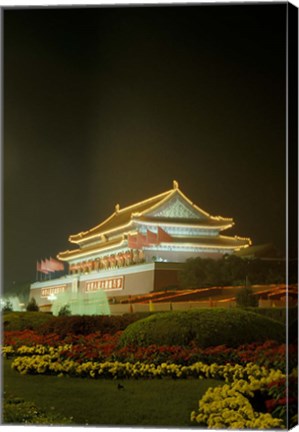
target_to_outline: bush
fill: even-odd
[[[55,318],[51,315],[43,312],[6,312],[3,316],[3,324],[4,330],[10,330],[8,331],[14,330],[18,331],[27,330],[34,330],[38,331],[43,324]]]
[[[70,316],[71,314],[70,306],[67,304],[63,306],[59,309],[58,316]]]
[[[26,308],[27,311],[34,312],[38,312],[39,310],[39,306],[38,306],[36,301],[34,297],[29,301],[29,302]]]
[[[59,337],[63,338],[69,334],[85,335],[97,332],[112,334],[124,329],[130,324],[151,314],[149,312],[143,313],[133,313],[120,316],[62,316],[57,317],[45,312],[11,312],[3,314],[3,322],[4,330],[14,331],[35,330],[39,335],[44,335],[52,333],[56,333]]]
[[[185,346],[189,344],[193,341],[196,345],[203,348],[211,346],[224,345],[230,347],[234,347],[244,344],[255,342],[263,342],[267,340],[275,340],[279,342],[285,342],[285,327],[281,323],[251,312],[240,309],[224,309],[209,309],[193,310],[181,312],[171,312],[159,313],[134,323],[128,326],[121,336],[119,342],[119,347],[123,347],[129,345],[134,344],[138,346],[148,346],[152,344],[163,345],[180,345]]]
[[[240,289],[236,294],[236,302],[238,306],[243,307],[254,307],[258,306],[258,298],[254,294],[251,286],[245,286]]]
[[[72,316],[59,316],[41,326],[39,330],[39,334],[44,334],[55,333],[62,338],[66,337],[69,334],[82,335],[86,335],[97,332],[101,332],[103,334],[114,334],[119,331],[125,329],[130,324],[142,318],[149,315],[149,313],[143,314],[133,313],[135,314],[126,314],[122,316],[111,316],[101,315],[97,316],[95,315],[89,316],[85,315],[81,316],[76,315]]]
[[[2,312],[11,312],[13,311],[13,307],[12,303],[8,300],[7,299],[3,307],[2,308]]]
[[[254,312],[260,314],[264,316],[281,322],[285,324],[286,322],[286,311],[287,311],[286,307],[273,307],[263,308],[260,307],[256,308],[247,308],[246,310]],[[298,308],[296,307],[291,307],[288,309],[289,323],[290,323],[294,322],[297,318],[298,314]]]

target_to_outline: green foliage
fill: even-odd
[[[281,323],[251,312],[240,309],[226,309],[215,308],[207,309],[193,310],[181,312],[168,312],[156,314],[142,320],[136,322],[127,327],[121,336],[119,342],[119,346],[122,347],[132,344],[139,346],[148,346],[152,344],[163,345],[180,345],[185,346],[193,342],[198,346],[203,348],[211,346],[226,345],[229,347],[235,347],[243,344],[255,342],[263,342],[267,340],[275,340],[282,343],[285,339],[285,327]]]
[[[45,323],[38,331],[42,334],[56,333],[63,338],[69,334],[84,335],[90,334],[96,332],[100,332],[103,334],[114,334],[119,331],[125,329],[128,325],[145,316],[149,316],[149,313],[143,314],[136,313],[134,314],[127,314],[120,316],[93,315],[73,316],[62,316],[54,317],[54,319]]]
[[[214,286],[224,286],[240,284],[244,284],[247,276],[254,284],[261,283],[282,283],[285,279],[285,270],[283,262],[271,261],[265,261],[258,259],[247,259],[232,255],[226,255],[222,258],[217,260],[211,259],[205,259],[198,257],[189,259],[185,262],[182,270],[179,275],[180,284],[184,287],[189,288],[196,288]]]
[[[27,305],[26,310],[30,312],[38,312],[39,310],[39,306],[38,306],[36,301],[34,297],[32,297]]]
[[[278,418],[282,420],[284,424],[291,428],[297,425],[298,403],[298,372],[296,367],[291,373],[288,378],[288,380],[284,379],[279,380],[271,383],[265,391],[267,399],[266,404],[273,417]]]
[[[67,305],[62,306],[59,311],[58,314],[58,316],[70,316],[71,314],[70,307],[67,303]]]
[[[254,294],[251,286],[243,286],[236,294],[236,302],[238,306],[243,307],[257,307],[258,305],[258,298]]]
[[[130,324],[152,314],[148,312],[142,313],[132,313],[119,316],[61,316],[57,317],[44,312],[6,312],[3,316],[3,320],[4,330],[34,330],[40,334],[45,334],[56,333],[62,338],[70,334],[80,334],[84,335],[97,332],[112,334],[124,329]]]
[[[59,416],[51,414],[46,414],[37,407],[34,403],[26,401],[20,398],[12,397],[5,397],[3,406],[2,419],[3,424],[42,424],[46,425],[57,424],[71,424],[71,419],[63,418]]]
[[[254,309],[249,307],[247,310],[250,311],[257,313],[285,324],[286,322],[286,314],[287,310],[286,307],[266,307],[260,308],[262,307],[254,308]],[[289,325],[294,322],[297,318],[298,314],[298,308],[296,307],[295,307],[288,308]]]
[[[15,330],[19,331],[26,330],[39,330],[42,325],[46,322],[54,319],[53,315],[42,312],[7,312],[3,314],[3,324],[4,330]]]
[[[8,300],[7,300],[4,305],[2,309],[2,312],[11,312],[13,311],[13,307],[12,303]]]

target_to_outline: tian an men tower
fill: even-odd
[[[218,258],[249,246],[251,242],[249,238],[226,236],[221,233],[234,225],[233,219],[219,216],[212,216],[193,203],[179,188],[178,182],[174,181],[172,189],[122,209],[117,203],[113,214],[97,226],[69,237],[70,242],[77,245],[77,248],[58,253],[57,258],[61,261],[67,262],[69,266],[69,275],[48,281],[34,283],[31,287],[31,294],[38,298],[41,305],[48,303],[49,294],[69,291],[85,293],[100,290],[106,291],[108,296],[123,296],[144,293],[165,288],[176,283],[179,264],[191,257]]]

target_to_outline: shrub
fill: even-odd
[[[59,309],[58,316],[70,316],[71,314],[70,306],[68,304],[63,306]]]
[[[265,308],[267,307],[262,307],[254,308],[248,307],[247,310],[250,311],[257,313],[280,322],[285,323],[286,321],[286,308],[278,307],[271,307]]]
[[[142,320],[140,320],[128,326],[121,336],[119,342],[119,346],[121,347],[133,344],[141,346],[148,346],[152,344],[163,345],[180,345],[185,346],[189,344],[193,341],[195,345],[203,348],[211,346],[221,345],[225,345],[229,347],[235,347],[243,344],[255,342],[263,342],[267,340],[275,340],[282,343],[285,339],[285,332],[283,324],[257,314],[240,309],[224,309],[216,308],[214,309],[207,309],[193,310],[181,312],[167,312],[156,314]]]
[[[7,299],[3,307],[2,308],[2,312],[11,312],[13,311],[13,307],[12,303],[8,300]]]
[[[45,335],[55,333],[61,338],[63,338],[69,334],[85,335],[97,332],[112,334],[124,329],[130,324],[151,314],[149,312],[143,313],[138,313],[126,314],[122,316],[75,316],[59,316],[57,317],[44,312],[12,312],[3,314],[3,320],[4,330],[14,331],[35,330],[38,334]]]
[[[39,308],[36,301],[34,297],[32,298],[31,299],[27,305],[26,310],[32,312],[38,312],[39,310]]]
[[[254,307],[258,306],[258,298],[254,294],[251,286],[246,286],[242,288],[236,293],[236,302],[238,306],[243,307]]]
[[[70,334],[81,335],[86,335],[97,332],[101,332],[103,334],[114,334],[119,331],[125,329],[130,324],[149,314],[137,314],[128,314],[121,316],[110,316],[102,315],[98,316],[94,315],[90,316],[85,315],[81,316],[76,315],[72,316],[59,316],[52,320],[45,323],[38,331],[42,334],[56,333],[61,338],[63,338]]]
[[[42,325],[46,322],[55,319],[52,315],[41,312],[8,312],[3,315],[3,324],[4,330],[14,331],[33,330],[38,331]]]

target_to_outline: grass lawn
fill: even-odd
[[[110,380],[104,379],[96,380],[85,378],[74,378],[38,375],[21,375],[10,368],[11,362],[5,359],[2,363],[3,371],[3,389],[7,394],[33,402],[46,413],[53,412],[65,417],[72,417],[75,425],[103,425],[185,427],[192,426],[190,419],[190,412],[197,408],[199,399],[209,387],[215,386],[224,383],[222,381],[212,380],[198,380],[194,379],[182,380],[163,379],[145,380]],[[118,390],[118,383],[125,387]]]

